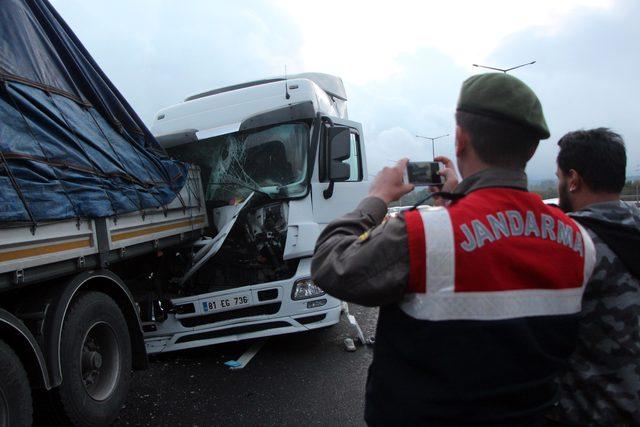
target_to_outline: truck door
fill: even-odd
[[[359,202],[367,195],[369,184],[367,177],[366,159],[362,127],[359,123],[331,117],[322,121],[318,151],[318,158],[312,179],[312,191],[313,215],[316,222],[322,227],[334,219],[355,209]]]

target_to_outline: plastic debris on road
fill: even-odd
[[[230,368],[238,368],[242,366],[243,365],[239,362],[235,360],[231,360],[226,362],[225,361],[224,365]]]
[[[243,369],[259,351],[265,343],[267,339],[265,338],[257,341],[248,348],[242,355],[238,360],[233,360],[225,362],[224,365],[228,367],[233,370]]]
[[[344,343],[346,351],[351,352],[357,351],[356,350],[356,346],[352,338],[346,338],[344,341]]]

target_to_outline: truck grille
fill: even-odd
[[[281,302],[255,306],[218,313],[187,318],[179,319],[179,322],[185,327],[193,327],[227,320],[264,315],[272,315],[277,313],[281,307]]]
[[[177,343],[189,342],[207,339],[212,339],[226,336],[234,334],[238,334],[256,332],[271,329],[278,328],[291,327],[289,323],[282,321],[274,321],[276,322],[271,322],[253,325],[249,325],[229,328],[221,330],[201,333],[180,337],[176,342]]]

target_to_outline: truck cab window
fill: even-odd
[[[353,182],[362,181],[363,178],[362,173],[362,168],[360,147],[359,136],[355,133],[351,131],[350,137],[351,141],[350,150],[350,157],[343,162],[349,164],[350,168],[350,176],[347,182]]]
[[[309,140],[309,126],[305,123],[290,123],[252,131],[233,133],[169,148],[168,153],[177,159],[200,166],[205,187],[207,200],[225,203],[231,203],[245,198],[253,191],[265,193],[274,198],[284,198],[300,196],[306,192],[307,162],[307,155]]]

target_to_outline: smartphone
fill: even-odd
[[[413,184],[416,186],[439,186],[444,184],[443,177],[437,173],[441,170],[441,164],[437,162],[408,162],[404,178],[405,182]]]

